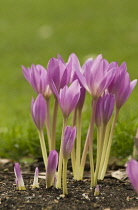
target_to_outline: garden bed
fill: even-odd
[[[99,182],[100,192],[99,196],[94,196],[94,189],[90,189],[90,182],[89,173],[87,173],[83,181],[77,181],[73,180],[71,172],[68,171],[68,190],[69,194],[64,197],[62,194],[62,190],[53,187],[48,189],[45,188],[45,180],[41,178],[39,180],[40,188],[36,189],[31,189],[31,184],[33,183],[33,179],[34,173],[26,171],[29,169],[23,168],[26,173],[23,173],[24,183],[25,181],[26,191],[20,191],[16,190],[15,181],[15,176],[13,172],[11,172],[12,167],[5,167],[6,171],[8,168],[8,172],[4,172],[4,167],[1,167],[0,176],[0,209],[4,210],[7,209],[14,209],[18,210],[22,209],[29,210],[31,209],[35,210],[56,209],[85,209],[85,210],[89,209],[104,210],[104,209],[109,210],[134,209],[132,208],[138,209],[138,198],[136,194],[132,188],[128,180],[126,179],[122,181],[116,179],[110,176],[106,176],[105,180]]]

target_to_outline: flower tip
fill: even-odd
[[[38,177],[39,171],[38,167],[36,167],[34,175],[34,179],[32,187],[34,189],[35,188],[39,188]]]
[[[17,190],[26,190],[25,185],[24,187],[24,182],[22,176],[19,163],[15,163],[14,167],[14,171],[16,179],[15,178],[16,186]]]
[[[58,163],[58,154],[56,150],[52,150],[49,155],[48,160],[48,162],[46,172],[46,186],[47,188],[51,187],[54,181],[54,178],[56,171]]]
[[[76,127],[67,126],[64,131],[64,137],[63,141],[62,150],[63,157],[64,159],[68,159],[73,147],[76,135]]]
[[[99,185],[98,185],[95,187],[94,196],[98,196],[100,193]]]

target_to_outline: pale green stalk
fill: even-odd
[[[86,160],[87,153],[88,151],[88,147],[89,141],[87,140],[89,137],[90,129],[90,125],[89,123],[89,128],[88,129],[86,138],[84,147],[81,160],[80,171],[80,177],[81,181],[83,178],[83,174]]]
[[[45,123],[46,127],[46,130],[48,142],[49,152],[52,150],[51,147],[51,140],[50,131],[47,124],[47,120]]]
[[[76,147],[76,159],[75,170],[75,174],[74,179],[79,180],[81,179],[80,174],[80,164],[81,148],[81,123],[82,109],[78,109],[78,113],[77,124],[77,132]]]
[[[49,107],[50,98],[48,98],[47,100],[46,98],[47,108],[47,112],[45,124],[46,124],[46,129],[48,141],[49,151],[51,151],[51,140],[50,127],[50,105]]]
[[[64,159],[63,157],[63,194],[66,195],[68,194],[67,185],[67,159]]]
[[[75,145],[74,143],[73,148],[71,152],[71,157],[72,167],[73,175],[75,175]],[[77,109],[76,107],[74,111],[73,118],[72,126],[73,128],[76,124],[77,114]]]
[[[103,148],[104,140],[106,128],[106,125],[102,124],[98,129],[97,144],[97,154],[96,167],[94,177],[94,186],[98,185],[97,184],[98,174],[100,166],[102,150]]]
[[[101,175],[101,179],[103,179],[105,175],[107,169],[110,153],[111,147],[113,134],[114,130],[118,115],[119,111],[119,109],[116,109],[116,110],[112,126],[109,138],[107,149],[105,156],[104,164],[102,170]]]
[[[50,121],[51,123],[50,116],[50,98],[48,98],[46,99],[47,109],[47,114],[46,118],[47,126],[50,132]]]
[[[89,148],[89,155],[90,163],[91,179],[91,186],[94,186],[94,168],[93,153],[93,135],[94,129],[95,117],[96,105],[97,101],[98,100],[94,99],[92,101],[92,111],[90,123],[88,130],[86,139],[84,148],[82,157],[81,162],[81,170],[80,174],[81,172],[80,176],[83,177],[83,173],[86,159],[87,152],[88,150],[88,146]]]
[[[101,179],[101,176],[100,176],[102,169],[104,163],[105,157],[107,150],[108,141],[110,132],[112,119],[111,118],[106,127],[106,131],[105,134],[103,147],[101,157],[100,165],[98,175],[98,179]]]
[[[67,120],[69,118],[63,117],[63,121],[62,132],[61,140],[60,149],[59,157],[58,168],[58,173],[57,184],[57,188],[61,188],[61,181],[62,167],[63,159],[62,148],[64,136],[64,131],[66,126]]]
[[[95,116],[96,106],[97,100],[93,99],[92,102],[92,111],[93,109],[92,116],[90,129],[89,144],[89,154],[90,164],[91,180],[91,187],[95,186],[94,185],[94,167],[93,152],[93,136],[94,130]]]
[[[100,154],[99,156],[100,150],[100,144],[102,136],[102,126],[101,125],[97,127],[97,148],[96,161],[96,168],[94,176],[95,180],[96,179],[97,169],[98,171],[98,166],[100,159],[99,161],[100,157]]]
[[[54,108],[53,115],[52,127],[51,140],[51,150],[54,150],[55,148],[56,133],[56,127],[57,119],[58,105],[58,100],[55,96]]]
[[[38,130],[38,131],[40,142],[42,153],[43,158],[45,167],[46,169],[47,163],[47,153],[46,146],[44,138],[44,135],[42,130]]]

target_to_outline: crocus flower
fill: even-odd
[[[129,179],[135,191],[138,193],[138,162],[136,160],[132,159],[128,162],[127,166],[126,171]]]
[[[120,109],[122,106],[126,101],[130,95],[135,86],[137,82],[137,80],[136,79],[132,81],[130,81],[130,78],[128,72],[126,72],[124,76],[120,87],[117,93],[116,94],[116,105],[117,109]]]
[[[23,66],[22,65],[22,69],[24,76],[26,79],[31,85],[35,91],[35,92],[39,94],[40,93],[47,99],[49,98],[52,93],[52,92],[49,86],[48,80],[47,71],[44,67],[40,65],[36,65],[32,64],[30,69],[29,67],[28,69]]]
[[[46,114],[46,104],[45,100],[42,95],[43,94],[39,94],[34,102],[34,99],[32,99],[31,107],[32,117],[35,124],[38,130],[42,130],[45,122]]]
[[[113,62],[114,65],[116,70],[115,71],[114,79],[112,81],[108,87],[108,91],[111,93],[116,95],[118,92],[122,83],[124,82],[124,78],[127,70],[126,64],[124,61],[119,67],[117,62]]]
[[[64,117],[68,117],[69,115],[73,110],[76,106],[79,100],[80,96],[80,85],[78,81],[79,80],[75,80],[69,87],[67,86],[66,86],[62,89],[60,89],[60,92],[58,96],[59,103]]]
[[[68,68],[71,67],[71,77],[70,81],[71,83],[77,79],[80,85],[80,96],[79,100],[77,104],[77,107],[80,109],[82,109],[84,102],[86,93],[86,89],[84,87],[81,83],[77,74],[76,71],[80,71],[83,75],[83,69],[82,69],[78,58],[73,52],[69,57],[68,61],[70,64]]]
[[[72,150],[74,143],[76,135],[76,127],[67,126],[64,131],[64,137],[62,147],[63,158],[65,159],[69,159],[68,158]]]
[[[33,183],[32,188],[39,188],[38,177],[39,171],[38,167],[36,167],[34,176],[34,180]]]
[[[50,186],[52,186],[52,185],[54,181],[54,176],[57,168],[58,162],[58,154],[56,150],[52,150],[49,155],[48,160],[48,162],[46,172],[46,185],[48,189]]]
[[[77,104],[77,108],[81,110],[84,104],[86,92],[86,90],[81,84],[80,82],[80,97]]]
[[[101,125],[102,123],[107,124],[112,114],[114,107],[115,98],[114,95],[107,93],[106,93],[100,97],[99,98],[97,102],[96,109],[95,118],[95,122],[97,126],[97,127]]]
[[[16,186],[18,190],[26,190],[25,185],[24,187],[24,182],[22,176],[19,164],[17,163],[15,163],[14,167],[14,171],[16,178]]]
[[[102,59],[102,55],[98,55],[95,60],[91,59],[88,59],[84,64],[82,68],[84,69],[84,73],[83,75],[80,71],[76,70],[76,72],[82,84],[89,93],[96,99],[106,90],[114,77],[114,75],[115,67],[111,64],[110,64],[104,59]]]
[[[79,60],[75,53],[73,53],[69,56],[68,60],[67,64],[66,64],[68,69],[69,69],[70,74],[71,74],[70,78],[70,82],[71,84],[74,80],[78,79],[79,81],[79,79],[76,73],[76,70],[81,71],[83,74],[82,70]]]
[[[48,64],[48,68],[47,66],[48,72],[48,79],[50,87],[56,97],[58,95],[60,88],[63,88],[64,86],[69,84],[70,78],[70,72],[69,72],[67,67],[65,63],[60,59],[51,58]]]

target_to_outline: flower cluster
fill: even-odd
[[[127,70],[126,63],[123,63],[119,66],[117,62],[112,62],[110,63],[99,54],[95,59],[89,58],[81,67],[79,60],[74,53],[69,56],[67,63],[59,56],[56,58],[51,58],[46,68],[40,65],[33,65],[29,68],[21,67],[25,78],[31,85],[38,95],[36,100],[32,99],[31,108],[32,118],[39,134],[41,148],[45,166],[47,170],[46,174],[47,180],[46,186],[49,187],[53,181],[53,173],[54,175],[58,161],[58,166],[57,187],[61,189],[62,169],[63,171],[63,193],[67,194],[66,178],[67,162],[71,152],[72,169],[75,180],[81,180],[83,177],[85,162],[88,151],[89,151],[90,166],[91,172],[91,186],[97,186],[97,180],[103,179],[107,168],[111,146],[114,128],[115,126],[119,111],[130,95],[138,80],[131,81]],[[92,102],[90,102],[91,110],[90,121],[85,141],[84,148],[81,147],[81,136],[82,110],[84,105],[86,92],[90,94],[92,98]],[[60,107],[63,118],[63,123],[61,141],[59,155],[59,160],[57,161],[57,154],[55,150],[58,105]],[[94,168],[93,151],[93,134],[95,124],[97,129],[97,154],[95,167]],[[43,132],[44,126],[46,126],[49,156],[50,160],[47,157],[47,150]],[[50,112],[52,112],[50,104],[50,100],[52,93],[54,98],[54,103],[52,119],[51,120]],[[71,127],[68,124],[68,119],[73,111],[73,118]],[[53,162],[53,157],[56,157],[56,161]],[[83,150],[82,155],[81,154],[82,148]],[[75,137],[76,139],[74,144]]]

